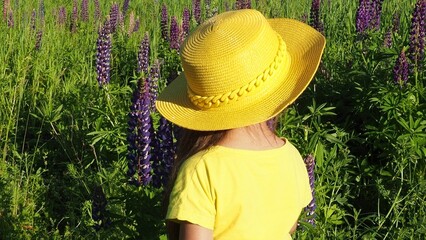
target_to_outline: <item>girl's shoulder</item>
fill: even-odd
[[[271,159],[284,159],[291,158],[296,159],[301,158],[299,152],[295,146],[291,142],[284,138],[285,144],[279,147],[265,150],[256,150],[233,148],[225,146],[220,145],[216,145],[209,148],[201,151],[188,158],[183,164],[182,167],[192,169],[190,168],[205,167],[211,165],[221,164],[222,162],[231,161],[233,162],[238,161],[259,161]]]

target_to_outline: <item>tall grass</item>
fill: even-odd
[[[94,2],[89,0],[89,22],[77,20],[76,33],[70,31],[73,1],[44,1],[44,21],[41,17],[40,1],[10,0],[10,9],[13,13],[15,26],[9,28],[4,18],[0,20],[0,169],[0,239],[79,238],[87,239],[98,238],[119,239],[126,238],[153,239],[164,238],[164,226],[161,202],[162,190],[149,185],[136,187],[127,183],[127,124],[132,95],[139,79],[147,76],[136,71],[139,44],[147,31],[151,42],[151,63],[160,59],[162,71],[160,89],[165,85],[168,77],[180,69],[177,52],[171,50],[161,36],[160,21],[162,4],[166,4],[170,15],[181,20],[184,7],[192,10],[192,1],[131,1],[124,23],[112,37],[111,83],[101,88],[96,81],[96,43],[99,28],[106,19],[113,1],[101,1],[101,19],[94,19]],[[290,139],[301,151],[303,155],[314,154],[316,161],[316,227],[306,223],[307,216],[302,214],[300,228],[295,237],[301,239],[424,239],[426,235],[426,178],[426,137],[425,76],[424,69],[410,75],[407,85],[394,84],[392,70],[399,53],[409,45],[409,31],[415,0],[385,0],[383,5],[380,29],[360,36],[355,27],[358,1],[329,0],[321,2],[321,17],[327,42],[327,48],[319,70],[313,82],[297,102],[288,108],[280,119],[278,133]],[[251,5],[270,17],[288,17],[302,20],[309,19],[311,1],[253,0]],[[383,47],[384,35],[391,26],[395,12],[400,16],[400,31],[392,34],[393,42],[390,48]],[[128,20],[130,10],[141,20],[140,30],[128,35]],[[224,0],[211,0],[211,7],[222,13],[227,6],[232,7],[235,2]],[[65,25],[58,24],[56,14],[60,6],[65,6],[68,18]],[[31,12],[36,11],[36,29],[31,29]],[[42,31],[40,48],[36,49],[37,31]],[[153,113],[154,125],[158,125],[158,114]],[[204,19],[206,1],[201,1]],[[197,25],[192,19],[191,28]],[[80,12],[81,1],[77,1]]]

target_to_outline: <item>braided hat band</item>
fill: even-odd
[[[318,67],[325,45],[325,39],[318,31],[303,23],[295,20],[282,18],[272,19],[266,19],[260,12],[250,9],[245,9],[219,14],[200,25],[187,37],[181,48],[180,55],[184,71],[161,92],[156,102],[157,109],[165,118],[179,126],[190,129],[204,131],[222,130],[247,126],[265,121],[277,115],[303,92],[313,77]]]

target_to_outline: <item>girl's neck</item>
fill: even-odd
[[[231,148],[253,150],[265,150],[277,148],[281,147],[285,144],[285,140],[280,138],[267,126],[266,122],[263,122],[245,127],[227,130],[226,134],[222,140],[217,144],[219,145]]]

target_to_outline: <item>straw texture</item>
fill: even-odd
[[[297,98],[308,85],[317,69],[325,44],[325,39],[319,32],[307,25],[298,21],[289,19],[265,19],[261,13],[255,10],[246,9],[222,13],[208,20],[202,24],[188,36],[181,48],[181,58],[184,72],[167,87],[160,95],[156,103],[157,108],[162,115],[173,123],[189,129],[200,130],[220,130],[241,127],[265,121],[276,115]]]

